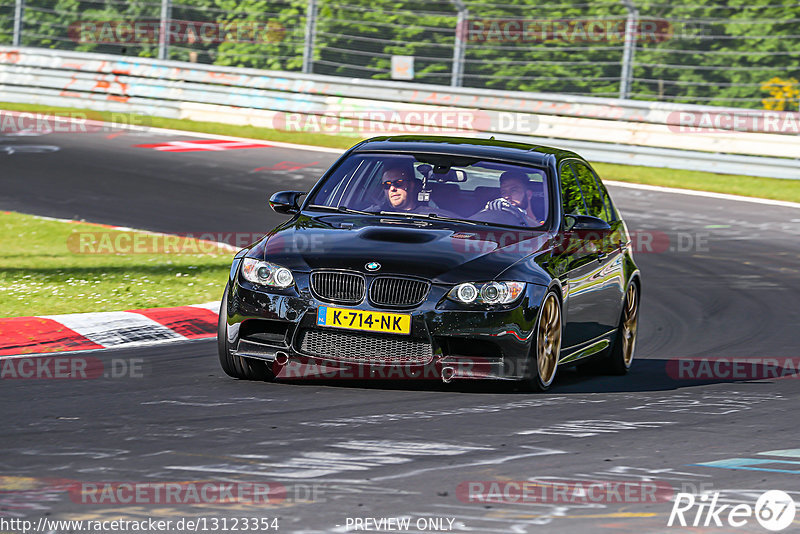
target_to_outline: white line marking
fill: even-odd
[[[371,477],[368,481],[383,481],[393,479],[411,477],[426,472],[458,468],[462,468],[486,465],[499,465],[511,460],[554,454],[565,454],[568,452],[555,449],[549,449],[523,446],[524,448],[533,449],[539,449],[537,452],[513,455],[482,460],[460,464],[455,464],[412,470],[398,474],[379,477]]]
[[[339,154],[343,154],[346,149],[341,149],[273,141],[265,139],[259,139],[228,136],[198,132],[120,124],[114,124],[118,128],[136,131],[186,136],[191,137],[255,143],[267,143],[273,146],[282,148]],[[613,186],[680,194],[736,201],[750,202],[794,208],[800,208],[800,203],[727,194],[651,185],[639,184],[609,180],[602,180],[605,184]],[[102,121],[82,120],[86,123],[101,125],[110,124]],[[353,138],[353,145],[357,143],[359,139]],[[68,118],[67,120],[74,121],[78,119]]]
[[[65,326],[96,343],[108,348],[120,345],[150,343],[170,339],[186,339],[185,337],[153,320],[141,314],[123,311],[117,312],[82,313],[46,316],[41,317],[51,319]]]
[[[124,125],[119,125],[125,129],[136,130],[151,133],[175,135],[213,139],[254,143],[265,143],[277,148],[283,148],[299,150],[322,152],[336,154],[341,154],[345,152],[345,149],[332,148],[283,142],[274,141],[267,139],[256,139],[205,133],[152,127],[143,127]],[[352,143],[354,145],[361,140],[357,138],[353,138]]]
[[[191,307],[201,308],[210,310],[216,314],[219,314],[220,305],[221,301],[214,301],[212,302],[207,302],[207,303],[188,305]]]
[[[175,135],[209,139],[213,139],[253,143],[268,143],[274,147],[339,154],[342,154],[345,150],[341,149],[274,141],[263,139],[255,139],[199,132],[152,127],[146,127],[135,125],[112,123],[94,120],[78,119],[71,117],[62,117],[65,122],[78,122],[89,125],[100,126],[111,124],[114,128],[149,133]],[[0,110],[6,113],[22,113],[4,110]],[[354,137],[353,145],[360,140]]]
[[[456,456],[471,453],[487,454],[495,449],[488,447],[448,443],[382,440],[352,440],[333,444],[327,447],[341,450],[321,450],[287,453],[290,457],[246,465],[217,464],[194,466],[168,465],[163,467],[167,469],[216,473],[247,474],[251,476],[267,476],[288,479],[307,479],[324,477],[352,471],[369,471],[374,468],[409,463],[420,457],[429,458],[436,456]]]
[[[687,195],[735,201],[746,202],[787,207],[796,209],[800,208],[800,203],[753,197],[748,197],[737,195],[677,188],[614,181],[604,179],[603,183],[611,186],[653,191],[666,193]]]

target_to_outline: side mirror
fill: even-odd
[[[565,216],[565,227],[566,231],[594,230],[595,231],[610,230],[609,224],[605,221],[597,217],[586,215],[578,215],[570,214]]]
[[[298,191],[282,191],[274,194],[270,197],[269,202],[270,207],[277,213],[281,214],[292,215],[300,212],[299,201],[300,197],[306,194],[306,192]]]

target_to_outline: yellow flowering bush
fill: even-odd
[[[800,82],[794,78],[790,78],[785,80],[775,77],[761,84],[761,90],[769,92],[770,96],[761,100],[765,109],[770,110],[784,111],[789,110],[797,110],[800,99]]]

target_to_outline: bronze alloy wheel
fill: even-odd
[[[637,283],[631,282],[626,291],[615,340],[608,356],[600,360],[587,362],[583,367],[593,372],[608,373],[616,375],[623,375],[627,374],[633,363],[635,344],[637,333],[640,294]]]
[[[543,304],[537,330],[537,356],[538,378],[540,389],[546,389],[554,381],[558,360],[560,354],[562,326],[561,319],[561,309],[556,295],[551,292],[546,297]]]
[[[626,295],[625,306],[623,313],[622,326],[620,333],[621,337],[623,362],[626,367],[630,367],[633,360],[635,345],[638,323],[638,292],[636,287],[633,283],[629,285]]]

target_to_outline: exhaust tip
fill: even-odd
[[[288,363],[289,359],[289,355],[285,352],[281,351],[277,351],[279,352],[276,352],[275,363],[276,363],[281,366],[285,366]]]
[[[449,383],[453,378],[455,374],[455,369],[452,367],[443,367],[441,373],[441,377],[444,383]]]

